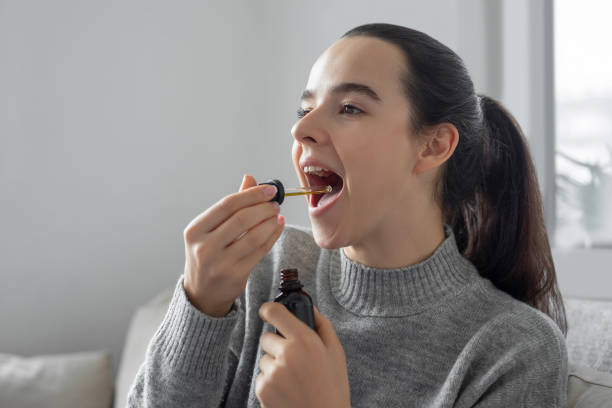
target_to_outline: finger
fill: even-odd
[[[239,191],[242,191],[250,187],[257,185],[257,184],[254,177],[248,174],[244,174],[242,182]]]
[[[335,349],[342,348],[341,342],[339,340],[331,322],[331,321],[321,314],[315,306],[314,307],[315,327],[318,334],[324,344],[329,348]]]
[[[266,243],[270,237],[277,233],[278,223],[278,217],[272,216],[252,228],[237,240],[228,245],[225,255],[229,259],[239,260]]]
[[[243,208],[270,201],[276,195],[276,187],[268,185],[257,185],[236,193],[231,194],[220,200],[197,217],[191,222],[188,228],[192,229],[192,234],[196,235],[208,233],[215,229],[233,215],[234,213]]]
[[[259,401],[263,408],[263,404],[261,400],[260,395],[262,394],[262,390],[264,386],[265,382],[265,376],[263,372],[260,372],[257,376],[255,381],[256,385],[255,389],[256,395]]]
[[[242,191],[250,187],[255,186],[257,185],[256,181],[254,177],[246,173],[243,177],[239,191]],[[237,239],[238,239],[247,232],[243,232]]]
[[[287,340],[280,336],[274,333],[270,332],[265,332],[260,338],[259,343],[263,351],[269,354],[273,357],[279,356]]]
[[[250,230],[266,220],[277,215],[280,211],[280,207],[278,203],[274,202],[265,202],[241,209],[234,214],[216,229],[211,232],[211,238],[223,248],[236,241],[243,240],[242,234],[248,233]],[[260,245],[264,243],[261,241]]]
[[[283,231],[285,223],[285,218],[281,215],[277,215],[277,229],[272,236],[270,236],[266,242],[261,246],[255,249],[250,253],[246,255],[238,261],[237,266],[238,270],[245,270],[250,272],[265,255],[271,250],[275,243],[281,235]]]
[[[310,335],[311,331],[309,327],[290,312],[285,306],[275,302],[265,302],[259,309],[259,316],[265,321],[272,325],[284,335],[286,339],[290,339],[302,337]]]
[[[268,354],[263,354],[259,361],[259,366],[260,370],[264,375],[271,372],[274,365],[274,359],[275,358]]]

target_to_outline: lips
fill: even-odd
[[[311,157],[303,157],[299,164],[303,174],[309,187],[326,186],[331,186],[333,190],[329,193],[319,194],[313,194],[309,196],[309,204],[312,208],[316,208],[320,203],[323,204],[338,194],[342,189],[344,183],[342,176],[329,165]]]
[[[312,194],[309,198],[309,202],[312,207],[317,207],[320,201],[326,202],[342,190],[343,184],[343,180],[340,176],[333,172],[328,175],[321,175],[305,173],[309,186],[313,187],[316,186],[331,186],[333,190],[329,193],[319,194]]]

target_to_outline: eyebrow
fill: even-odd
[[[340,94],[353,92],[361,94],[366,96],[378,102],[382,100],[380,98],[373,89],[366,85],[357,83],[347,82],[343,82],[332,87],[330,91],[331,94]],[[314,92],[310,90],[306,89],[302,94],[301,101],[312,98],[314,96]]]

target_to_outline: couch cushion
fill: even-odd
[[[73,354],[24,357],[7,354],[0,354],[0,407],[23,408],[110,408],[112,401],[113,393],[111,355],[106,352],[87,352]]]
[[[568,333],[566,341],[568,350],[569,364],[588,367],[603,372],[612,373],[612,301],[600,301],[572,298],[566,298],[565,302],[568,321]]]
[[[568,397],[568,408],[608,408],[612,406],[612,374],[597,371],[589,367],[581,366],[570,364],[569,370]]]

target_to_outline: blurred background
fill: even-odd
[[[279,178],[287,185],[298,184],[290,159],[291,133],[299,98],[314,60],[347,30],[363,23],[386,22],[418,28],[449,46],[463,58],[479,92],[499,99],[514,113],[529,139],[542,189],[548,227],[563,294],[595,298],[612,298],[612,215],[612,56],[606,51],[612,31],[607,20],[612,9],[608,1],[530,0],[331,1],[164,1],[0,0],[0,352],[30,355],[105,349],[112,353],[115,370],[123,346],[130,318],[138,306],[175,284],[184,267],[183,229],[193,218],[223,196],[237,190],[245,172],[260,180]],[[310,226],[304,199],[287,200],[281,209],[288,223]]]

